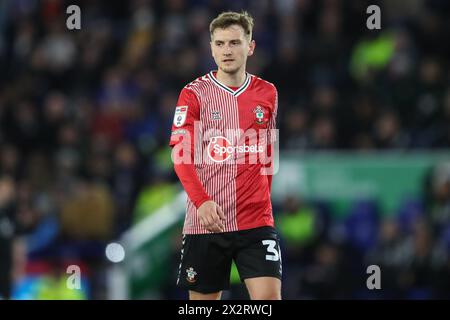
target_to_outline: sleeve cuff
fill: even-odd
[[[203,197],[205,198],[201,198],[201,199],[194,202],[193,202],[195,206],[197,209],[205,202],[211,200],[211,198],[207,197]]]

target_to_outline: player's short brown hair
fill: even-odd
[[[228,12],[224,12],[218,15],[210,24],[210,34],[212,39],[214,30],[218,28],[223,29],[227,28],[232,25],[238,25],[242,27],[245,35],[248,39],[250,41],[252,37],[252,32],[254,24],[252,16],[248,12],[242,11],[241,13],[229,11]]]

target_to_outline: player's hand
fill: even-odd
[[[204,228],[211,232],[215,232],[216,233],[220,232],[224,232],[224,226],[225,216],[220,206],[215,202],[210,200],[205,202],[199,207],[197,212],[200,222]]]

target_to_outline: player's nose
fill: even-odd
[[[227,56],[231,55],[232,51],[230,46],[228,45],[226,45],[224,49],[223,54]]]

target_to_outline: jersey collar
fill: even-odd
[[[215,85],[231,94],[236,97],[240,95],[242,93],[249,87],[251,80],[251,75],[246,72],[246,78],[244,82],[238,89],[234,90],[233,90],[219,81],[214,75],[213,71],[211,71],[208,75]]]

